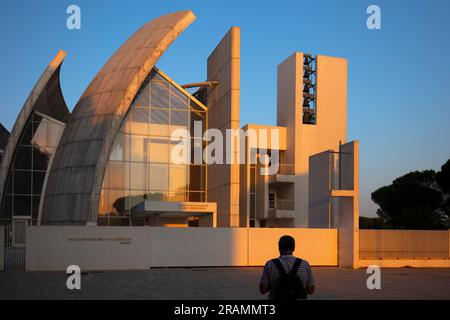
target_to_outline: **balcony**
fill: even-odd
[[[275,202],[275,207],[270,208],[272,209],[283,210],[295,210],[295,202],[294,200],[286,199],[277,199]]]
[[[269,203],[269,218],[294,218],[295,216],[295,202],[294,200],[286,199],[278,199]]]
[[[295,173],[295,168],[293,164],[281,164],[280,162],[279,167],[278,174],[281,175],[294,175]]]
[[[294,183],[295,181],[295,168],[293,164],[279,164],[279,166],[277,174],[271,175],[269,178],[269,183],[275,185],[280,185],[290,183]]]

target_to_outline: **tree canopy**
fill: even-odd
[[[441,171],[437,172],[433,170],[417,171],[411,172],[394,180],[392,184],[387,186],[382,187],[372,193],[371,198],[379,207],[377,214],[385,226],[387,225],[395,229],[417,229],[421,230],[432,229],[448,229],[450,226],[449,222],[450,212],[450,159],[441,167]]]

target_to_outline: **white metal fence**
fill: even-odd
[[[359,230],[360,238],[360,259],[365,259],[369,260],[376,259],[449,259],[449,231],[429,231],[395,230]]]
[[[4,271],[25,271],[25,239],[26,221],[18,220],[4,226],[4,257],[0,257],[4,259]]]

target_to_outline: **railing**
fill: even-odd
[[[295,173],[295,168],[293,164],[281,164],[280,162],[279,167],[278,174],[287,175],[294,175]]]
[[[25,256],[26,258],[25,249],[25,230],[26,224],[19,220],[20,221],[12,221],[12,224],[8,224],[4,225],[4,230],[5,234],[4,241],[5,239],[4,248],[4,256],[1,256],[0,259],[4,259],[4,271],[25,271]]]
[[[420,231],[398,230],[360,230],[360,259],[374,260],[379,259],[449,259],[449,231]]]
[[[269,208],[272,210],[295,210],[295,204],[294,200],[282,199],[277,199],[275,202],[275,207],[273,208]]]

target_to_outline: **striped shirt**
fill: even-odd
[[[274,299],[274,296],[272,290],[276,285],[277,282],[280,275],[276,265],[270,260],[266,262],[260,282],[268,287],[270,291],[269,295],[269,299]],[[306,260],[303,260],[296,274],[301,278],[302,283],[305,287],[314,285],[314,280],[313,276],[312,271],[309,264]],[[297,257],[290,255],[285,256],[280,256],[279,259],[284,268],[287,273],[289,273]]]

